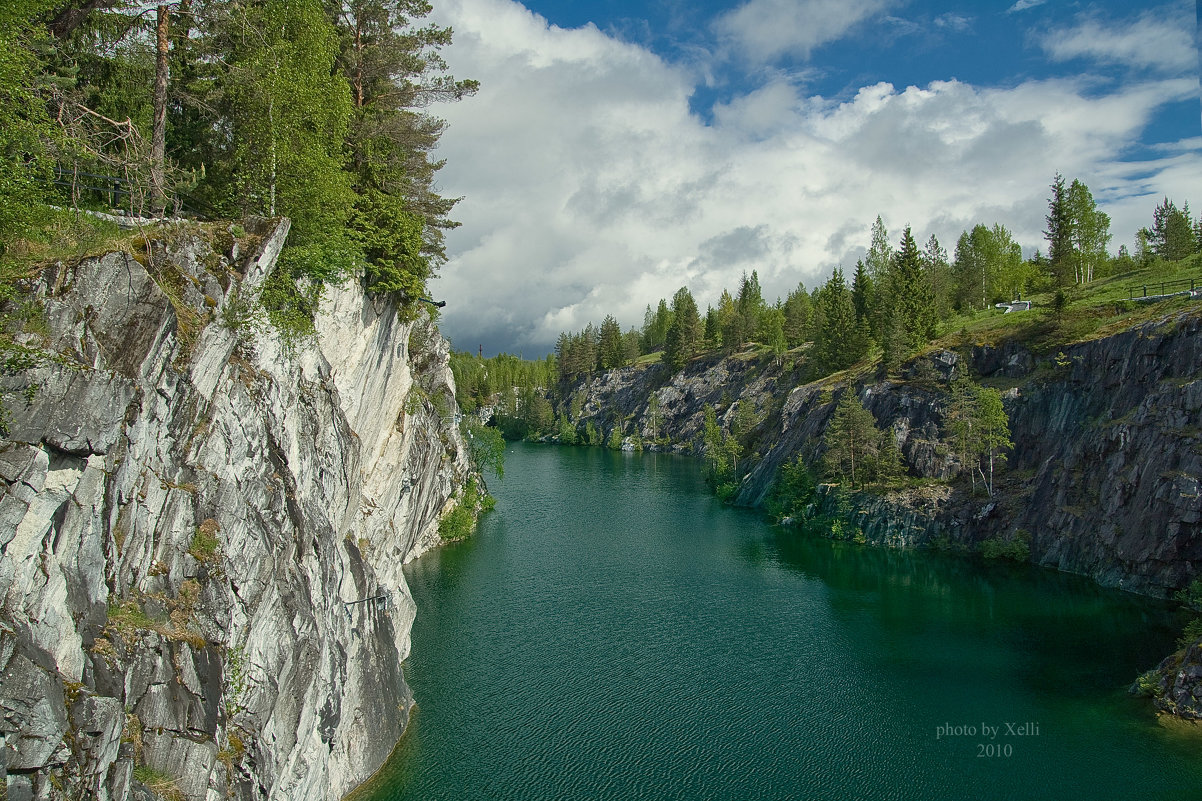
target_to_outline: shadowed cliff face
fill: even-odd
[[[255,254],[221,253],[189,228],[166,233],[142,261],[120,252],[48,269],[35,287],[46,308],[47,334],[25,343],[55,357],[0,378],[11,420],[0,450],[0,709],[9,786],[17,794],[116,799],[139,797],[141,783],[187,797],[339,799],[381,765],[405,725],[411,701],[400,671],[414,610],[400,571],[402,563],[437,541],[437,522],[469,468],[453,417],[454,398],[446,344],[431,326],[404,322],[389,303],[364,297],[356,281],[326,290],[313,339],[290,346],[264,325],[230,326],[273,268],[289,226],[262,223]]]
[[[893,431],[910,474],[948,484],[856,498],[851,515],[869,542],[898,546],[920,545],[934,540],[971,546],[989,538],[1029,531],[1033,562],[1093,577],[1102,584],[1162,596],[1189,583],[1202,567],[1202,315],[1187,311],[1101,339],[1064,347],[1059,357],[1037,358],[1020,345],[978,346],[963,355],[939,350],[906,364],[901,380],[859,382],[852,387],[881,428]],[[645,438],[670,436],[674,449],[701,454],[701,421],[708,404],[729,427],[741,404],[752,407],[760,424],[744,439],[749,451],[734,502],[748,506],[764,506],[781,466],[799,455],[811,464],[822,458],[824,433],[839,397],[850,388],[838,375],[812,384],[800,384],[790,365],[780,367],[745,356],[699,359],[674,376],[661,366],[611,371],[575,388],[584,418],[593,420],[605,436],[619,416]],[[942,438],[949,383],[966,367],[975,378],[1002,385],[1014,446],[993,499],[972,496],[966,476]],[[659,418],[652,427],[649,399],[657,397]]]

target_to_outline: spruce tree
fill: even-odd
[[[705,331],[694,299],[686,287],[681,287],[673,297],[672,322],[666,336],[664,359],[674,370],[681,370],[698,351]]]
[[[1045,218],[1047,226],[1044,232],[1045,237],[1049,244],[1048,259],[1052,275],[1061,286],[1071,283],[1075,274],[1073,240],[1074,231],[1068,191],[1063,175],[1057,172],[1051,185],[1052,195],[1049,199],[1049,211]]]
[[[871,229],[871,240],[868,252],[866,256],[866,266],[869,274],[878,288],[888,283],[887,277],[892,267],[894,256],[892,248],[889,242],[887,230],[880,215],[877,215]]]
[[[846,368],[864,356],[868,346],[859,334],[864,330],[857,326],[854,306],[841,269],[836,268],[822,289],[819,299],[821,310],[821,326],[817,333],[814,350],[821,369],[825,372],[834,372]]]
[[[742,329],[744,341],[756,335],[759,329],[759,317],[764,307],[764,303],[757,272],[753,270],[750,277],[744,272],[740,283],[740,287],[736,302],[737,311],[742,320]]]
[[[1170,261],[1183,259],[1195,252],[1195,240],[1187,204],[1184,209],[1180,209],[1166,196],[1161,204],[1154,209],[1153,225],[1150,231],[1149,242],[1152,251],[1161,258]]]
[[[925,346],[935,335],[934,299],[927,273],[924,268],[922,256],[911,233],[911,229],[907,225],[894,260],[894,278],[892,290],[894,294],[894,304],[907,338],[908,350],[916,350]]]
[[[620,326],[612,315],[606,315],[600,328],[599,335],[598,358],[598,367],[603,370],[621,367],[625,362],[625,354]]]
[[[881,442],[881,437],[872,414],[863,407],[853,387],[849,387],[844,390],[824,437],[826,470],[828,474],[849,482],[853,490],[862,487],[876,468],[876,461]]]
[[[938,320],[945,320],[951,316],[954,292],[951,269],[947,252],[941,245],[935,234],[931,234],[924,249],[923,256],[923,267],[926,273],[928,282],[932,289],[935,315]]]
[[[803,285],[799,284],[786,298],[784,306],[785,321],[784,326],[784,331],[788,347],[798,347],[810,337],[810,331],[813,314],[813,305],[809,294]]]
[[[879,333],[873,330],[872,323],[874,318],[873,311],[876,301],[876,294],[872,279],[863,260],[858,260],[852,282],[852,300],[855,311],[857,323],[867,324],[875,339]]]

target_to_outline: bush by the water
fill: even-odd
[[[1029,560],[1030,554],[1030,534],[1024,530],[1019,529],[1008,539],[998,536],[983,541],[980,546],[980,552],[986,559],[1007,559],[1019,562],[1025,562]]]

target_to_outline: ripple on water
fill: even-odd
[[[1043,571],[1005,570],[930,554],[874,551],[770,529],[753,513],[723,508],[707,495],[691,460],[603,451],[516,446],[510,450],[505,480],[492,483],[499,507],[483,520],[477,537],[406,567],[419,611],[406,673],[421,709],[394,756],[364,795],[376,801],[504,799],[720,800],[731,799],[938,799],[1185,798],[1181,791],[1202,788],[1198,753],[1112,699],[1153,654],[1170,651],[1173,635],[1161,607]],[[936,739],[937,725],[1039,719],[1045,733],[1037,740],[1013,743],[1014,755],[999,763],[978,759],[971,739]]]

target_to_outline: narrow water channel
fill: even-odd
[[[413,723],[389,762],[361,796],[378,801],[608,799],[912,799],[926,801],[1041,799],[1185,799],[1202,795],[1202,737],[1157,721],[1145,704],[1124,694],[1132,679],[1172,649],[1176,622],[1167,605],[1099,588],[1089,581],[1036,568],[1001,565],[937,553],[889,551],[807,538],[766,524],[758,513],[723,507],[707,493],[694,460],[655,454],[626,454],[591,448],[514,445],[508,449],[504,480],[491,482],[498,504],[471,540],[430,553],[406,568],[419,611],[405,674],[419,705]]]

